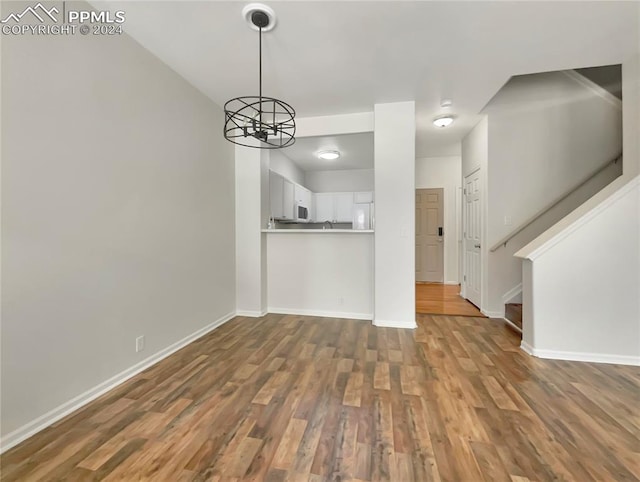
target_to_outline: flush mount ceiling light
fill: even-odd
[[[453,123],[454,119],[455,118],[451,115],[445,115],[437,117],[433,120],[433,124],[437,127],[442,128],[447,127]]]
[[[280,100],[262,95],[262,33],[271,30],[275,24],[275,12],[265,5],[257,4],[249,4],[243,10],[243,16],[249,21],[251,28],[259,31],[259,96],[247,96],[234,98],[225,103],[224,108],[225,114],[224,137],[231,142],[244,146],[266,149],[275,149],[290,146],[295,142],[295,110],[288,104]],[[252,138],[260,140],[259,145],[254,145]]]
[[[340,155],[339,151],[333,150],[329,150],[325,151],[320,151],[317,155],[320,159],[327,160],[333,160],[337,159],[341,156]]]

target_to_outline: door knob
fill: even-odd
[[[479,248],[482,246],[479,244],[475,244],[474,246],[475,248]]]

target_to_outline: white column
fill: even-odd
[[[235,184],[236,260],[236,309],[238,315],[259,317],[266,315],[266,260],[264,250],[265,239],[260,230],[263,228],[262,195],[264,179],[263,168],[265,164],[262,159],[265,153],[260,149],[236,146],[235,153]]]
[[[375,121],[374,136],[375,153],[374,157],[375,187],[375,269],[374,325],[404,328],[415,328],[415,128],[415,102],[376,104],[374,110]]]

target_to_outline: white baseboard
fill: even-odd
[[[489,318],[499,318],[504,319],[505,315],[504,310],[502,311],[489,311],[480,309],[481,313],[488,317]]]
[[[289,314],[305,316],[352,319],[363,320],[372,320],[373,315],[369,313],[339,312],[302,309],[281,308],[275,307],[269,307],[267,312],[278,314]]]
[[[520,348],[526,353],[532,356],[535,356],[533,347],[527,343],[523,341],[521,341],[521,343]]]
[[[266,311],[261,312],[259,311],[241,310],[237,310],[236,312],[236,316],[251,317],[257,317],[255,318],[267,316],[268,312]]]
[[[116,387],[139,373],[169,356],[190,343],[203,336],[235,317],[235,311],[222,317],[179,341],[156,353],[105,381],[68,401],[30,422],[3,437],[0,441],[0,453],[4,452],[37,433]]]
[[[640,366],[640,356],[631,356],[591,353],[558,351],[552,350],[536,349],[527,343],[521,342],[521,349],[527,353],[538,358],[560,360],[585,362],[614,364]]]
[[[444,284],[447,285],[458,285],[461,284],[457,281],[445,281]]]
[[[375,319],[373,322],[373,325],[379,327],[399,328],[404,329],[413,329],[417,328],[417,324],[416,324],[415,320],[404,321],[386,320]]]

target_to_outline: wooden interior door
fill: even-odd
[[[415,255],[416,267],[416,281],[444,282],[444,245],[443,240],[444,234],[443,230],[444,208],[444,191],[441,187],[432,189],[416,189],[416,251]]]
[[[481,213],[480,190],[480,169],[466,177],[464,181],[464,218],[463,239],[464,261],[464,274],[463,278],[464,288],[464,297],[480,308],[481,304]]]

